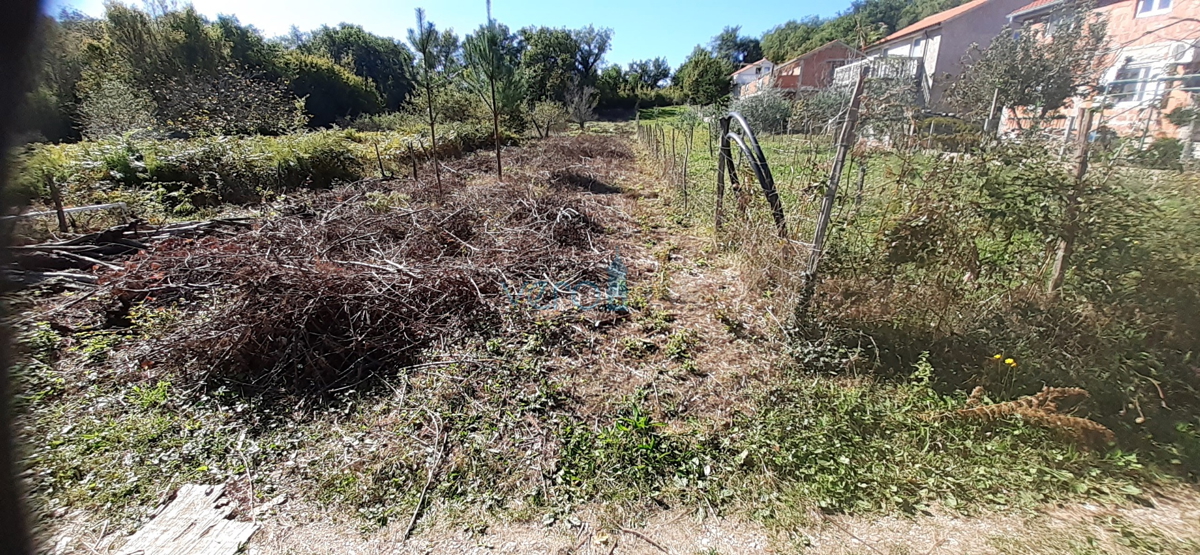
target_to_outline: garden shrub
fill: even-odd
[[[770,89],[758,94],[737,99],[730,104],[730,111],[740,113],[752,127],[755,132],[762,133],[781,133],[786,131],[792,108],[791,103],[780,90]]]

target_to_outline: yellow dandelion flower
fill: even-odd
[[[1015,360],[1012,358],[1008,358],[1004,360],[1004,363],[1009,365],[1011,366],[1016,364]]]
[[[992,357],[996,360],[1000,360],[1002,358],[1002,354],[996,354]]]

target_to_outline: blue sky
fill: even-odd
[[[625,64],[631,60],[665,56],[673,67],[677,67],[697,44],[705,44],[726,25],[741,25],[743,34],[759,36],[765,31],[790,19],[800,19],[809,15],[830,16],[848,7],[851,0],[747,0],[739,2],[700,0],[670,2],[659,0],[493,0],[493,16],[513,29],[534,25],[574,28],[590,24],[614,29],[613,46],[606,58],[607,62]],[[191,0],[198,11],[210,17],[220,14],[231,14],[263,31],[268,36],[284,35],[293,24],[303,30],[346,22],[361,25],[370,32],[403,39],[414,18],[414,7],[425,7],[428,18],[441,29],[453,28],[460,36],[479,26],[486,18],[485,0]],[[103,13],[103,0],[43,0],[52,14],[65,5],[92,15]]]

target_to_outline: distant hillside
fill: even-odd
[[[814,16],[797,21],[792,20],[767,32],[761,42],[765,57],[777,64],[811,50],[833,40],[840,40],[859,48],[872,43],[895,31],[936,13],[961,5],[968,0],[856,0],[847,11],[834,18],[824,19]]]

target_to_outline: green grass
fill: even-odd
[[[410,172],[410,153],[423,163],[427,156],[425,138],[412,130],[365,132],[348,129],[291,134],[282,136],[222,137],[181,140],[159,140],[122,137],[69,144],[33,144],[17,157],[17,175],[15,182],[18,193],[35,202],[49,202],[48,178],[62,183],[65,202],[69,205],[126,202],[137,215],[158,219],[191,215],[202,209],[225,203],[251,203],[299,189],[326,188],[334,184],[378,176],[380,163],[389,175],[404,175]],[[451,124],[440,128],[439,147],[442,156],[451,156],[491,144],[490,127],[470,124]]]
[[[638,110],[638,118],[643,121],[667,122],[678,118],[685,113],[690,110],[690,106],[670,106],[646,108]]]

